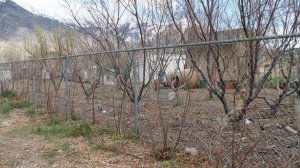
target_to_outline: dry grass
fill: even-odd
[[[211,167],[212,165],[216,166],[216,164],[211,164],[208,158],[201,156],[194,157],[179,153],[177,156],[169,161],[161,162],[155,161],[151,156],[151,150],[147,144],[144,144],[137,140],[117,135],[115,133],[105,129],[97,127],[92,127],[93,133],[92,139],[90,140],[84,136],[59,136],[55,135],[48,137],[36,135],[33,130],[38,126],[43,127],[49,127],[49,120],[50,116],[43,111],[39,111],[36,115],[34,119],[26,116],[26,110],[13,110],[9,117],[0,116],[0,152],[1,156],[0,167],[87,167],[123,167],[121,168],[147,167],[151,168],[156,167],[200,167]],[[73,120],[71,123],[66,122],[56,123],[56,126],[60,125],[64,126],[76,124]]]

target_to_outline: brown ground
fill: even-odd
[[[96,142],[102,140],[106,148],[97,149],[85,138],[81,136],[72,138],[68,137],[57,137],[45,138],[45,137],[33,134],[32,130],[38,125],[45,125],[49,116],[40,113],[33,119],[26,116],[24,110],[15,110],[8,116],[0,115],[0,168],[13,167],[35,168],[50,167],[57,167],[61,168],[74,167],[88,167],[111,168],[138,168],[143,167],[147,168],[162,167],[212,167],[210,160],[205,157],[200,156],[192,156],[178,153],[174,158],[169,161],[161,162],[155,161],[150,155],[150,150],[148,146],[143,146],[138,140],[125,139],[121,139],[117,144],[115,148],[112,148],[111,143],[115,137],[108,135],[99,135],[94,132],[93,141]]]
[[[207,90],[203,89],[194,89],[190,91],[190,102],[183,127],[183,131],[179,145],[179,150],[183,151],[185,147],[194,147],[198,149],[200,154],[217,161],[225,167],[229,167],[233,164],[239,167],[300,167],[300,141],[299,136],[291,133],[284,129],[287,125],[295,129],[295,114],[291,98],[287,98],[282,104],[276,115],[271,115],[266,104],[263,100],[257,100],[251,104],[247,112],[246,118],[254,119],[254,123],[247,124],[243,121],[237,129],[233,129],[232,124],[226,120],[226,116],[223,111],[222,104],[215,98],[209,99]],[[157,101],[156,98],[157,93],[151,88],[144,97],[140,105],[141,111],[139,117],[141,132],[141,139],[143,142],[156,144],[159,148],[163,141],[162,129],[164,125],[168,133],[167,139],[168,145],[172,146],[178,136],[180,128],[180,120],[183,114],[187,91],[181,90],[179,94],[181,102],[179,106],[175,105],[177,101]],[[107,113],[102,113],[96,110],[96,122],[98,126],[104,127],[115,130],[115,124],[116,118],[121,112],[121,132],[127,134],[132,133],[133,125],[133,115],[130,101],[126,98],[122,104],[122,95],[120,90],[113,86],[103,86],[96,90],[95,110],[99,106],[107,111]],[[56,108],[60,114],[64,114],[66,107],[69,115],[72,111],[78,118],[92,121],[92,105],[91,100],[87,101],[79,84],[72,83],[69,91],[70,97],[66,100],[65,93],[65,85],[63,82],[56,107],[54,103],[54,93],[52,99],[52,106]],[[37,95],[39,103],[45,105],[46,101],[43,84],[38,90]],[[31,98],[31,84],[27,87],[20,82],[16,86],[20,94],[22,88],[29,88],[27,98]],[[199,164],[194,167],[202,167],[201,159],[191,160],[192,163]],[[229,101],[232,101],[233,93],[231,92],[227,95]],[[156,167],[149,160],[149,155],[146,163],[151,163],[149,167]],[[268,91],[271,96],[275,95],[274,90],[270,89]],[[159,122],[161,117],[163,117],[163,123]],[[136,167],[136,161],[132,164]],[[64,105],[67,100],[67,106]]]

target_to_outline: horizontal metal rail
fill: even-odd
[[[142,48],[125,49],[109,51],[104,51],[88,53],[78,54],[72,55],[68,55],[57,57],[49,57],[45,58],[33,59],[18,61],[2,62],[0,65],[3,64],[27,62],[39,61],[44,60],[51,60],[69,58],[79,57],[88,56],[101,55],[118,53],[129,52],[143,51],[159,49],[184,48],[182,47],[192,47],[210,45],[225,44],[229,44],[242,42],[253,41],[258,41],[275,39],[279,39],[296,37],[300,37],[300,33],[295,33],[291,34],[278,35],[268,36],[256,37],[248,38],[232,39],[228,40],[208,41],[184,44],[173,45],[161,46],[146,47]]]

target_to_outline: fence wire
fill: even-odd
[[[249,51],[249,41],[262,41],[266,43],[274,43],[273,39],[294,38],[300,37],[300,33],[297,34],[206,42],[178,45],[152,47],[136,49],[101,52],[41,59],[0,63],[1,92],[9,90],[17,94],[19,98],[33,103],[39,111],[58,114],[67,118],[86,120],[103,127],[107,127],[120,133],[127,134],[138,128],[142,140],[159,146],[165,142],[165,137],[170,146],[175,145],[181,131],[179,148],[183,150],[187,147],[193,147],[225,166],[233,164],[249,167],[300,167],[300,151],[299,136],[288,130],[288,126],[296,131],[297,125],[296,114],[294,109],[292,93],[295,89],[298,73],[300,50],[294,47],[272,49],[260,47],[260,55],[251,55]],[[242,109],[252,93],[251,88],[254,92],[259,92],[247,108],[242,120],[237,122],[229,117]],[[254,79],[253,88],[251,84],[251,75]],[[252,66],[254,56],[258,57]],[[166,130],[168,137],[164,136],[166,132],[160,130]],[[229,107],[223,106],[225,101]],[[226,108],[230,109],[226,115]],[[219,51],[214,53],[209,50]]]

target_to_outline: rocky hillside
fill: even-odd
[[[56,20],[40,15],[35,14],[25,9],[17,4],[11,0],[0,0],[0,62],[4,62],[7,61],[24,59],[28,57],[28,53],[24,49],[24,43],[25,39],[30,40],[34,36],[33,32],[36,25],[40,26],[50,34],[56,27],[65,25]]]
[[[61,24],[56,20],[52,19],[39,15],[34,14],[27,10],[23,8],[14,2],[10,0],[2,0],[0,3],[0,38],[1,40],[6,39],[8,39],[16,35],[17,32],[21,29],[27,31],[33,30],[35,25],[39,25],[46,30],[52,31],[50,30],[52,30],[56,27]]]

